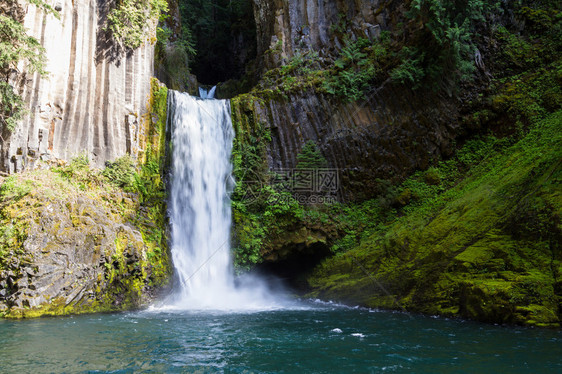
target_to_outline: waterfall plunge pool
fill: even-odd
[[[328,303],[292,300],[272,291],[258,278],[236,285],[232,270],[229,241],[231,220],[228,196],[228,182],[232,167],[229,160],[233,134],[228,101],[200,100],[172,91],[169,104],[174,151],[171,196],[172,253],[177,276],[180,286],[172,296],[151,309],[137,312],[17,321],[0,320],[0,373],[312,373],[445,372],[512,373],[535,373],[562,372],[562,331],[493,326],[470,322],[340,306]]]
[[[18,321],[0,320],[0,373],[287,373],[377,373],[381,372],[416,373],[454,372],[461,373],[562,373],[562,331],[496,326],[472,322],[340,306],[334,304],[304,301],[298,308],[253,312],[144,311],[101,315],[91,315]]]

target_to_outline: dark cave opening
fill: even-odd
[[[281,281],[287,286],[300,293],[304,293],[310,290],[306,279],[314,269],[324,259],[332,255],[332,253],[327,245],[322,243],[317,243],[308,247],[296,248],[292,250],[290,255],[283,259],[272,262],[266,262],[258,265],[254,271],[262,277],[273,277]]]
[[[233,79],[239,79],[244,75],[246,67],[256,56],[256,25],[254,17],[252,0],[185,0],[180,3],[180,11],[182,23],[188,32],[197,54],[189,62],[190,71],[196,76],[199,83],[205,85],[213,85]]]

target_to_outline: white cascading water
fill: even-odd
[[[213,99],[215,94],[216,88],[216,86],[213,86],[210,90],[204,89],[206,88],[199,87],[199,97],[202,99]]]
[[[213,100],[205,93],[206,100],[192,97],[185,93],[170,91],[169,116],[172,134],[172,177],[170,201],[170,211],[172,235],[172,257],[179,281],[179,286],[169,307],[183,309],[246,310],[261,310],[281,307],[287,304],[272,294],[260,279],[256,278],[234,281],[230,250],[231,210],[228,194],[234,182],[231,176],[232,166],[230,160],[234,132],[231,124],[229,100]]]

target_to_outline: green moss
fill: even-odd
[[[147,139],[144,156],[140,161],[141,171],[135,178],[135,185],[140,195],[146,213],[136,216],[143,239],[147,245],[147,260],[150,267],[150,285],[160,286],[168,282],[171,272],[171,263],[167,238],[165,234],[168,223],[166,212],[166,187],[164,183],[164,178],[169,162],[169,153],[166,147],[166,133],[167,111],[168,89],[154,78],[151,81],[151,93],[148,103],[148,114],[145,119]]]
[[[4,180],[0,188],[0,198],[5,199],[9,199],[18,200],[30,193],[33,187],[33,183],[30,181],[24,181],[23,183],[19,183],[19,180],[17,176],[12,175]]]
[[[386,230],[364,237],[357,246],[345,253],[326,260],[309,280],[310,285],[315,291],[310,296],[350,300],[374,307],[389,307],[389,298],[396,300],[396,306],[428,313],[459,315],[484,321],[556,325],[560,322],[559,307],[562,298],[556,287],[562,256],[560,245],[562,234],[560,229],[562,170],[560,150],[562,146],[562,112],[557,112],[541,122],[525,137],[511,147],[505,148],[471,170],[463,181],[430,199],[425,199],[406,209],[407,215],[396,219]],[[372,277],[374,286],[368,287],[363,283]],[[526,312],[531,305],[535,305],[536,313]]]
[[[486,31],[482,22],[488,10],[479,5],[474,9],[430,15],[426,20],[418,15],[437,10],[421,8],[409,17],[419,21],[404,25],[405,30],[417,29],[407,36],[394,29],[378,41],[348,41],[337,58],[320,60],[313,54],[297,54],[266,74],[262,82],[250,93],[231,100],[236,137],[233,156],[237,181],[243,188],[234,192],[233,210],[237,262],[249,266],[289,249],[284,246],[301,239],[303,228],[324,233],[323,241],[336,255],[320,266],[309,280],[314,296],[338,299],[375,307],[405,308],[429,313],[457,315],[491,321],[524,323],[535,320],[518,312],[520,306],[541,305],[552,312],[560,309],[560,256],[560,164],[560,113],[552,115],[562,107],[560,86],[560,14],[551,3],[513,4],[516,15],[525,19],[525,29],[496,26]],[[394,68],[410,63],[406,71],[416,80],[454,92],[453,86],[472,70],[473,49],[481,31],[486,37],[486,45],[477,47],[486,55],[486,67],[481,66],[480,77],[489,71],[493,76],[486,85],[463,87],[470,99],[464,102],[462,124],[468,130],[451,158],[436,162],[429,170],[416,172],[398,184],[383,180],[376,181],[373,200],[326,206],[303,206],[290,200],[283,207],[268,198],[280,196],[267,170],[265,148],[270,139],[266,124],[273,119],[260,117],[271,99],[282,102],[290,95],[309,90],[355,100],[374,83],[387,82]],[[250,181],[259,181],[258,199],[245,195]],[[345,16],[333,31],[343,41]],[[470,22],[454,28],[454,17],[467,18]],[[466,40],[468,26],[480,30]],[[443,28],[453,28],[454,33],[443,35]],[[435,24],[436,17],[448,18],[441,24]],[[442,44],[438,52],[430,49]],[[268,54],[280,53],[278,47]],[[370,65],[374,70],[360,69]]]
[[[33,308],[9,305],[1,312],[8,318],[27,318],[40,316],[115,311],[140,307],[150,299],[150,293],[166,285],[170,278],[171,264],[167,243],[166,232],[167,224],[163,176],[166,162],[165,131],[167,100],[167,90],[154,80],[149,101],[149,113],[146,117],[140,132],[146,135],[143,146],[145,150],[137,166],[129,155],[115,161],[104,171],[92,169],[86,156],[81,156],[52,171],[40,170],[9,177],[0,189],[0,271],[7,269],[19,278],[21,267],[34,262],[32,256],[46,256],[59,245],[78,231],[85,235],[87,244],[96,257],[105,260],[98,278],[93,280],[93,294],[76,301],[59,298],[49,300]],[[24,243],[32,226],[35,230],[46,231],[52,241],[39,252],[28,253]],[[49,205],[62,208],[58,214],[65,215],[72,227],[61,228],[59,223],[42,227],[41,208]],[[104,216],[102,221],[109,220],[110,227],[103,229],[104,233],[93,231],[91,223],[100,213]],[[112,245],[103,244],[106,253],[100,253],[105,237],[113,232],[113,226],[117,231]]]

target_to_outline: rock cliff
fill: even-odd
[[[24,24],[29,34],[39,40],[46,50],[48,78],[43,78],[37,73],[30,75],[22,90],[22,95],[29,112],[11,136],[0,144],[1,154],[0,171],[15,172],[33,168],[37,160],[52,162],[59,160],[67,161],[85,151],[96,166],[103,166],[104,162],[129,153],[136,156],[142,130],[139,125],[141,116],[145,113],[153,68],[154,48],[149,41],[134,51],[124,51],[119,49],[104,30],[107,14],[114,1],[90,0],[57,0],[53,5],[59,12],[60,18],[48,15],[31,4],[26,4]]]
[[[326,58],[334,55],[342,46],[342,40],[338,39],[334,32],[337,28],[342,28],[355,38],[360,37],[371,39],[377,38],[382,30],[388,26],[392,13],[396,6],[380,0],[346,1],[339,0],[329,1],[297,0],[286,1],[278,0],[256,0],[254,9],[258,38],[258,56],[264,56],[267,50],[273,50],[280,46],[280,54],[265,59],[265,67],[270,68],[275,67],[284,59],[290,58],[299,50],[307,49],[318,51],[321,58]],[[399,2],[398,6],[403,6],[404,2]]]
[[[409,90],[389,86],[369,95],[367,99],[348,103],[311,91],[292,94],[285,99],[260,100],[256,98],[249,110],[242,111],[264,125],[271,134],[267,152],[269,169],[274,170],[296,168],[298,156],[306,142],[312,140],[318,145],[330,168],[338,169],[339,177],[339,199],[349,201],[372,197],[377,190],[378,179],[399,179],[416,169],[425,169],[435,160],[452,153],[452,142],[461,130],[457,119],[459,110],[454,104],[428,95],[424,97],[417,96]]]
[[[487,2],[470,9],[455,2],[258,0],[255,9],[261,82],[248,93],[232,99],[233,121],[237,134],[234,149],[235,175],[247,189],[234,191],[234,210],[236,259],[242,267],[260,264],[262,270],[275,272],[316,297],[375,307],[398,308],[434,314],[461,316],[490,322],[553,326],[560,325],[560,214],[559,189],[560,155],[559,116],[562,105],[560,85],[560,10],[556,4],[529,1],[519,3]],[[339,204],[300,203],[295,181],[306,176],[299,168],[307,142],[314,141],[327,163],[339,173]],[[446,40],[454,31],[463,34],[463,40]],[[275,175],[282,169],[293,169],[293,174]],[[463,16],[466,22],[464,31],[458,27]]]
[[[42,170],[15,175],[1,187],[0,218],[3,226],[0,235],[0,315],[12,317],[31,317],[45,315],[59,315],[128,309],[138,307],[147,303],[162,284],[166,283],[169,277],[165,243],[153,238],[162,238],[147,206],[141,206],[135,194],[125,193],[101,182],[94,174],[87,175],[90,181],[83,180],[78,185],[50,171]]]
[[[103,170],[92,168],[86,155],[79,156],[65,165],[46,170],[25,171],[0,179],[0,316],[16,318],[109,311],[137,308],[146,304],[167,285],[171,277],[171,262],[168,251],[165,186],[167,89],[153,79],[148,104],[149,114],[142,124],[147,129],[137,161],[126,155],[111,163]]]
[[[252,115],[270,129],[272,141],[268,146],[269,168],[273,170],[296,167],[297,156],[307,141],[314,141],[328,161],[329,167],[338,169],[341,185],[339,198],[348,201],[372,197],[377,190],[377,180],[399,180],[416,169],[424,169],[436,160],[452,153],[454,140],[462,131],[459,121],[461,111],[458,99],[427,90],[415,92],[409,86],[399,85],[385,79],[375,82],[359,99],[351,101],[326,93],[321,84],[331,77],[325,74],[314,82],[297,87],[290,87],[281,94],[269,95],[268,91],[278,91],[280,80],[271,85],[262,81],[261,89],[254,89],[255,111]],[[259,65],[265,72],[265,80],[275,75],[283,74],[283,70],[292,65],[299,69],[299,63],[310,70],[302,73],[305,81],[316,72],[325,73],[340,56],[347,43],[360,39],[376,44],[383,30],[392,29],[403,12],[404,2],[364,1],[329,1],[321,2],[302,0],[286,1],[256,0],[254,8],[257,28]]]

